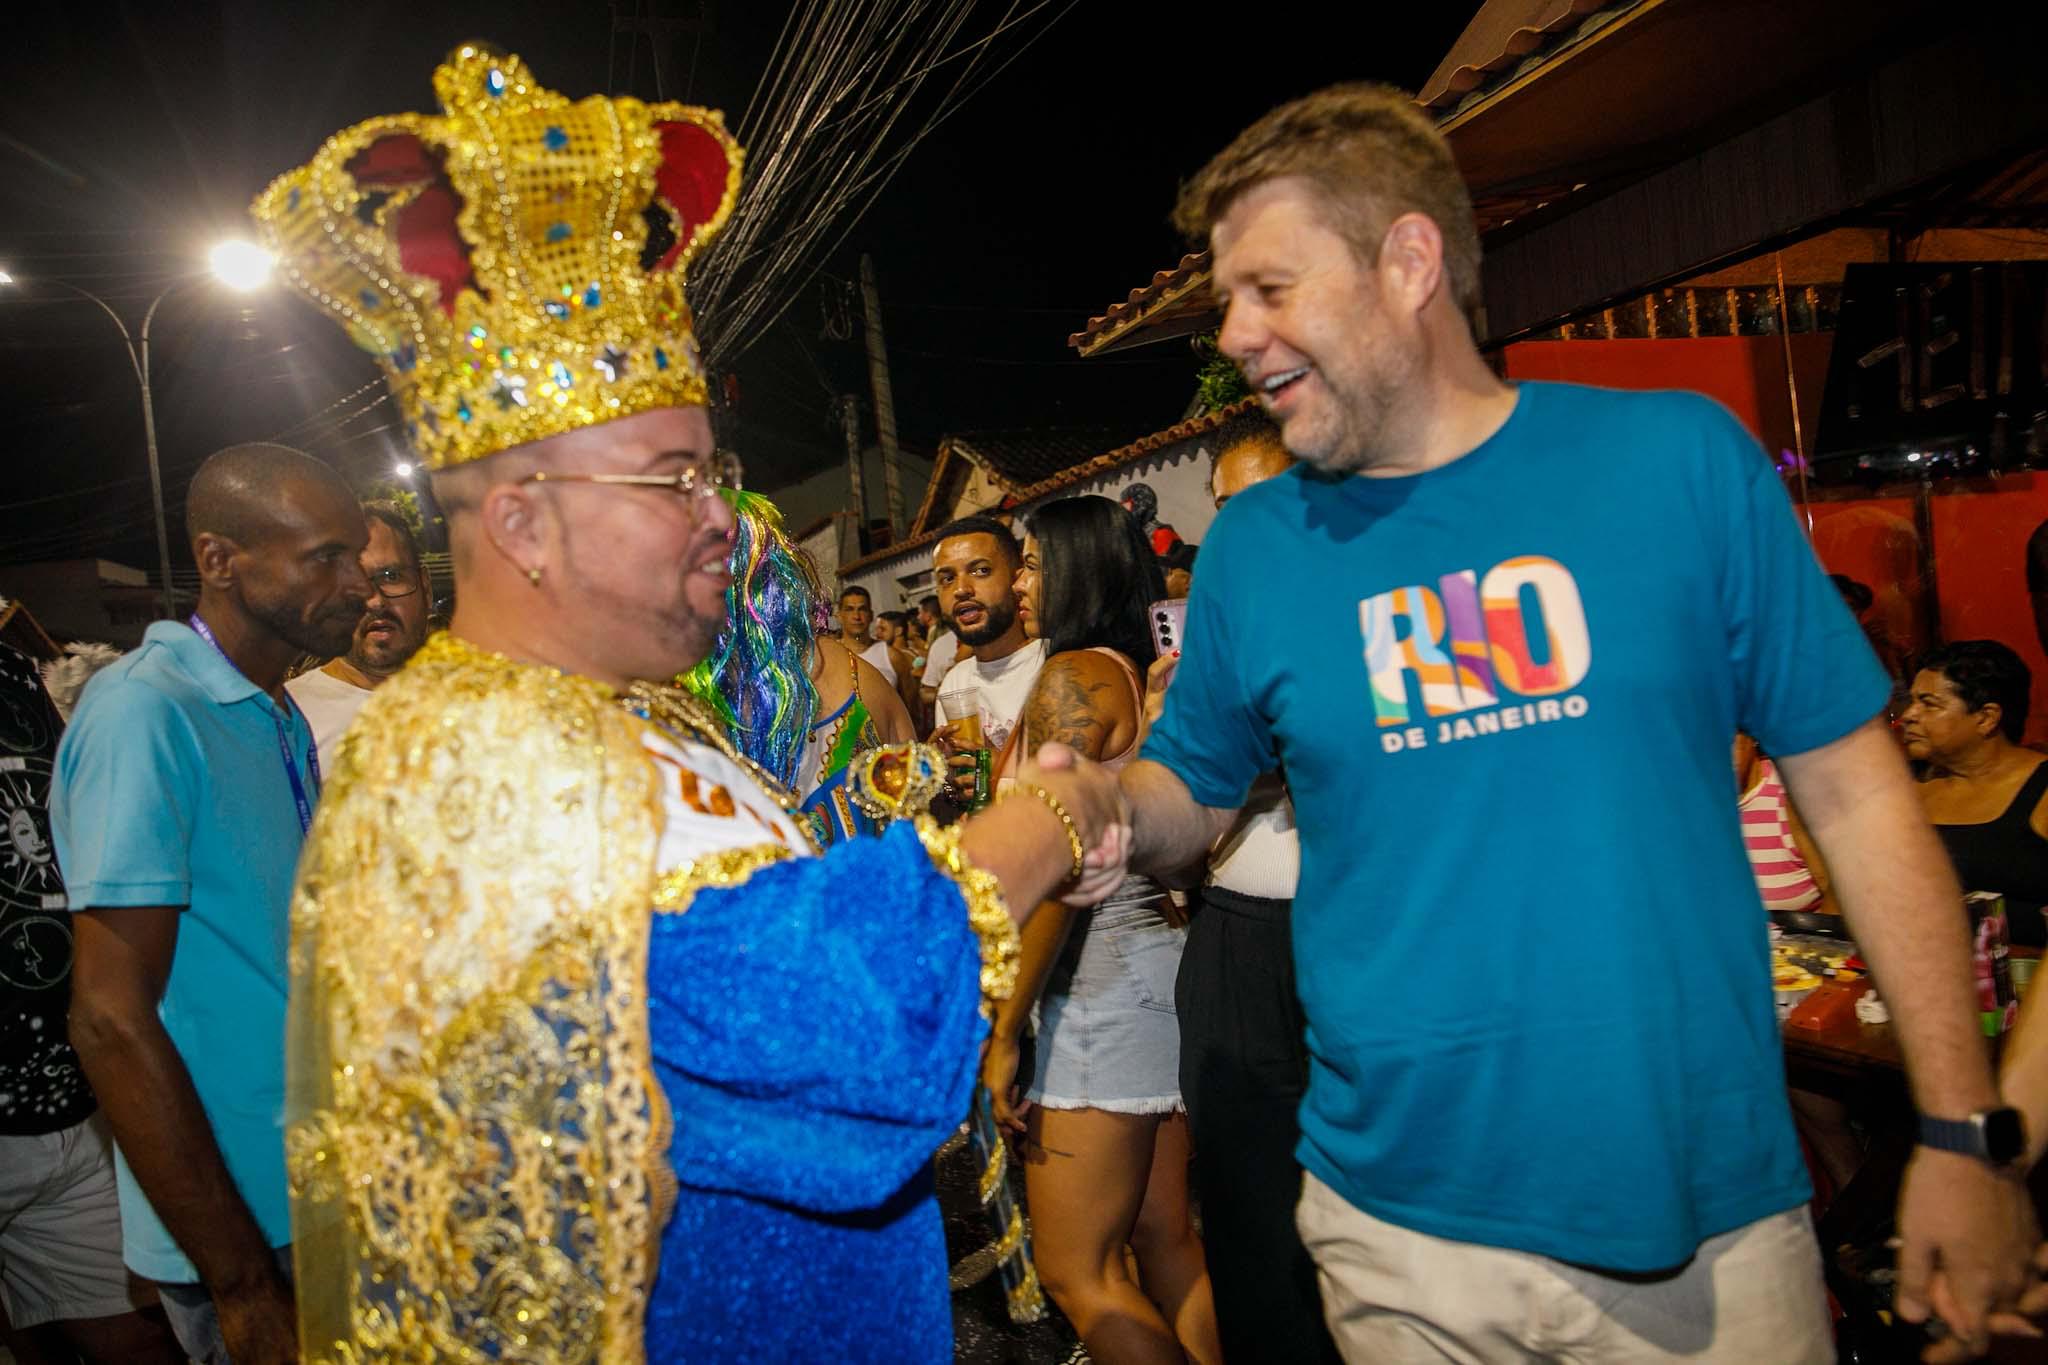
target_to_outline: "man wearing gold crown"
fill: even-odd
[[[696,702],[635,680],[673,678],[701,659],[724,622],[732,463],[715,456],[681,272],[732,211],[740,153],[713,111],[547,92],[518,59],[467,45],[434,73],[445,115],[383,117],[345,131],[259,197],[254,214],[296,287],[341,319],[384,366],[449,523],[459,593],[455,621],[367,703],[341,748],[302,863],[293,912],[287,1143],[303,1354],[318,1361],[935,1360],[951,1358],[943,1241],[930,1194],[929,1157],[967,1111],[985,1000],[1014,975],[1015,927],[1005,905],[1029,907],[1070,880],[1086,895],[1123,837],[1113,782],[1068,755],[1028,773],[1022,791],[950,834],[920,818],[815,857],[787,796],[740,759]],[[910,750],[872,761],[871,800],[938,782],[931,756]]]

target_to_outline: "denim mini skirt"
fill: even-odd
[[[1091,1109],[1134,1114],[1166,1114],[1183,1109],[1179,1078],[1179,1026],[1174,1003],[1176,977],[1187,931],[1167,923],[1165,894],[1150,882],[1126,888],[1103,905],[1077,915],[1039,1001],[1035,1069],[1026,1098],[1048,1109]]]

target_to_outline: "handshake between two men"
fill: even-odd
[[[1014,917],[1021,923],[1041,901],[1055,897],[1075,906],[1093,905],[1113,891],[1124,875],[1131,848],[1131,815],[1115,774],[1063,744],[1049,742],[1021,766],[1015,786],[1000,799],[966,818],[962,825],[961,850],[978,865],[996,877]]]

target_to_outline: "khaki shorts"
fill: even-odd
[[[1477,1365],[1537,1360],[1627,1365],[1691,1362],[1695,1365],[1822,1365],[1835,1359],[1818,1246],[1804,1205],[1710,1238],[1684,1267],[1670,1276],[1617,1278],[1529,1253],[1442,1239],[1386,1223],[1354,1207],[1312,1175],[1306,1175],[1296,1223],[1317,1265],[1326,1321],[1348,1362],[1456,1362]]]
[[[23,1330],[52,1322],[117,1316],[149,1303],[155,1296],[131,1279],[123,1263],[121,1229],[110,1140],[102,1118],[96,1115],[70,1128],[34,1137],[0,1136],[0,1299],[14,1328]]]

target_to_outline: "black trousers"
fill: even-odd
[[[1175,989],[1181,1031],[1180,1079],[1196,1155],[1194,1170],[1207,1261],[1225,1358],[1232,1364],[1340,1362],[1324,1324],[1313,1262],[1302,1245],[1293,1220],[1302,1174],[1293,1152],[1299,1137],[1297,1110],[1309,1079],[1304,1020],[1295,987],[1288,902],[1254,898],[1211,887],[1203,890],[1187,936]]]

